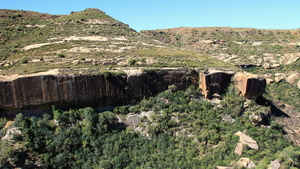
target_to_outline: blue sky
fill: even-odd
[[[143,30],[161,29],[165,28],[184,27],[234,27],[238,28],[242,27],[268,29],[296,29],[300,28],[300,0],[214,0],[212,1],[206,0],[125,0],[40,0],[0,0],[0,9],[14,9],[35,11],[43,13],[58,14],[68,14],[72,11],[81,11],[87,8],[96,8],[100,9],[112,17],[124,23],[129,24],[130,27],[138,31]]]

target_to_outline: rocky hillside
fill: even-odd
[[[80,12],[71,12],[71,14],[59,16],[27,11],[7,10],[1,10],[0,25],[1,23],[0,34],[1,39],[0,56],[1,57],[0,68],[3,74],[25,74],[38,72],[56,68],[87,68],[91,67],[101,69],[117,67],[130,67],[134,66],[149,67],[212,67],[229,68],[233,66],[205,55],[183,50],[177,47],[165,44],[148,36],[139,33],[132,29],[127,25],[114,19],[98,9],[87,9]]]
[[[300,30],[265,30],[246,28],[178,28],[159,30],[148,30],[137,32],[125,24],[111,17],[98,9],[91,8],[78,12],[72,12],[68,15],[55,15],[19,10],[0,10],[0,129],[0,167],[59,168],[88,168],[92,167],[107,168],[251,168],[279,168],[300,167],[299,133],[300,91]],[[96,109],[104,106],[117,106],[110,112]]]

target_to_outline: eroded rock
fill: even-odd
[[[300,58],[300,53],[286,53],[285,55],[280,58],[280,62],[285,65],[291,64],[292,63],[296,61]]]
[[[20,111],[17,111],[12,114],[12,110],[22,110],[26,109],[51,108],[51,105],[55,105],[62,108],[74,108],[91,106],[92,107],[99,107],[112,106],[129,103],[133,100],[139,100],[145,97],[153,96],[163,91],[168,89],[168,86],[173,85],[177,86],[177,90],[186,90],[190,85],[198,86],[198,75],[197,71],[173,69],[171,70],[146,71],[139,74],[127,76],[121,75],[104,74],[96,75],[42,75],[23,77],[17,78],[13,80],[6,80],[0,81],[0,108],[4,111],[2,115],[14,117]]]
[[[212,98],[213,94],[217,93],[218,94],[223,94],[229,85],[231,81],[231,79],[233,75],[232,73],[228,73],[217,71],[211,70],[207,73],[200,73],[200,87],[205,98]]]
[[[234,77],[235,85],[239,90],[240,91],[240,95],[245,97],[248,99],[256,100],[257,97],[261,95],[265,92],[266,83],[266,79],[258,76],[258,75],[247,73],[242,72],[240,73],[236,73]]]

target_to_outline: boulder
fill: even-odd
[[[127,115],[126,118],[125,124],[133,128],[139,127],[138,126],[140,123],[140,116],[137,114],[136,114],[131,113]]]
[[[281,165],[277,160],[273,160],[275,161],[272,161],[268,169],[279,169]]]
[[[20,129],[16,127],[12,127],[14,128],[10,128],[6,131],[6,135],[2,137],[2,139],[0,140],[12,141],[14,135],[22,135],[22,133]]]
[[[275,81],[272,79],[268,78],[267,80],[266,78],[266,83],[269,84],[273,83]]]
[[[254,74],[241,72],[234,75],[235,86],[239,89],[240,93],[240,95],[246,97],[247,99],[256,100],[257,97],[261,95],[265,92],[266,83],[266,79]]]
[[[240,131],[239,131],[236,133],[234,134],[240,137],[240,141],[242,144],[246,144],[252,149],[258,150],[259,148],[257,142],[249,136]]]
[[[285,78],[285,74],[281,73],[275,73],[275,80],[276,82],[280,82]]]
[[[242,143],[238,143],[235,149],[234,153],[240,156],[242,155],[243,151],[243,144]]]
[[[296,84],[298,82],[296,80],[300,78],[300,75],[297,73],[293,73],[289,75],[286,79],[287,82],[292,84]]]
[[[226,121],[230,123],[234,123],[235,121],[236,120],[232,118],[231,115],[225,115],[222,120]]]
[[[216,169],[233,169],[233,167],[220,166],[217,166]]]
[[[248,158],[240,158],[236,163],[238,167],[255,168],[257,166]]]
[[[264,69],[271,69],[271,64],[269,63],[264,63],[263,65]]]
[[[200,73],[200,86],[199,86],[202,90],[202,94],[203,94],[205,98],[212,98],[212,96],[216,93],[220,95],[223,94],[229,85],[231,81],[231,79],[233,75],[232,73],[227,73],[219,71],[214,70],[210,70],[206,73]]]

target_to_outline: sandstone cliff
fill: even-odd
[[[231,82],[231,79],[233,75],[232,73],[228,73],[217,71],[211,71],[207,73],[200,73],[200,84],[199,86],[202,90],[202,92],[205,98],[211,98],[213,94],[217,93],[218,94],[223,94]]]
[[[140,72],[140,74],[128,76],[114,75],[105,76],[103,75],[44,75],[18,78],[11,81],[0,81],[0,108],[4,111],[0,114],[9,116],[10,111],[22,109],[34,109],[46,107],[52,105],[56,105],[60,107],[72,108],[87,106],[101,107],[108,106],[113,106],[128,103],[132,100],[139,99],[157,94],[167,89],[169,85],[175,84],[179,90],[183,90],[187,88],[191,85],[197,86],[198,82],[198,73],[194,71],[175,69],[177,70],[165,70]]]
[[[234,79],[236,87],[240,90],[240,95],[245,97],[249,99],[256,100],[257,97],[261,95],[265,92],[266,83],[266,79],[262,78],[257,75],[246,73],[238,72],[240,73],[235,74]]]

